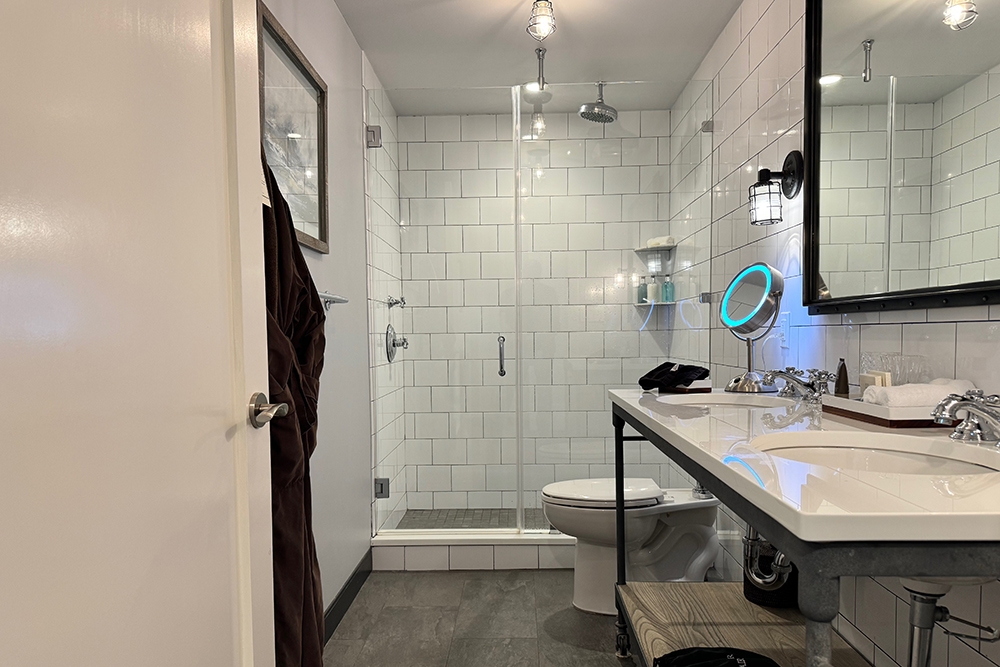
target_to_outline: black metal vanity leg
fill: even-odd
[[[624,506],[624,419],[618,415],[613,413],[612,417],[615,437],[616,539],[617,563],[617,584],[623,586],[626,582],[625,517]],[[616,624],[616,656],[623,659],[630,657],[630,642],[624,612],[616,594],[617,619]]]
[[[800,610],[806,618],[806,647],[807,667],[832,667],[832,628],[831,623],[836,617],[839,611],[840,584],[838,578],[830,578],[819,575],[800,565],[798,599]]]

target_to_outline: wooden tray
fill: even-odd
[[[867,423],[889,428],[952,428],[959,422],[955,421],[949,424],[938,424],[931,419],[930,414],[933,407],[890,407],[861,402],[860,397],[848,398],[828,394],[824,394],[822,398],[822,411],[829,414],[846,417]]]

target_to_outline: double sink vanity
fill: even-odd
[[[616,442],[616,480],[621,483],[625,446],[632,440],[650,441],[782,552],[798,569],[798,604],[806,620],[807,664],[822,665],[832,657],[831,623],[839,611],[839,578],[843,576],[894,576],[927,581],[926,591],[938,594],[952,584],[995,579],[1000,572],[1000,449],[951,440],[950,429],[910,429],[906,433],[823,413],[819,404],[771,395],[715,392],[703,394],[661,395],[635,390],[610,390]],[[619,549],[619,589],[626,584],[624,551]],[[619,642],[632,619],[622,613]],[[925,640],[918,626],[912,637],[918,644]]]

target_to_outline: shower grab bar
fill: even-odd
[[[506,374],[505,365],[505,337],[501,335],[502,336],[498,336],[499,354],[499,366],[498,375],[503,378]]]

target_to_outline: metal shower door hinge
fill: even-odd
[[[374,493],[376,499],[380,499],[389,498],[390,494],[390,482],[389,478],[374,478]]]
[[[714,120],[707,120],[702,122],[701,127],[701,131],[704,133],[710,133],[714,132]]]
[[[379,125],[366,125],[366,139],[368,148],[378,148],[382,147],[381,128]]]
[[[702,292],[699,296],[699,302],[702,303],[708,304],[712,303],[713,299],[713,294],[710,292]]]

